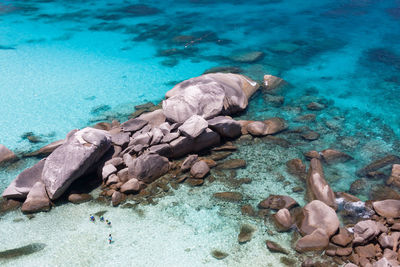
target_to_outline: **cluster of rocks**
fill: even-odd
[[[125,200],[127,194],[135,194],[169,171],[175,174],[188,171],[193,184],[202,184],[202,180],[216,163],[209,159],[200,159],[195,155],[191,155],[177,167],[173,160],[217,146],[231,139],[237,138],[244,133],[249,133],[255,136],[262,136],[276,133],[287,128],[287,124],[283,119],[275,118],[263,121],[237,121],[228,116],[246,109],[249,99],[259,87],[259,84],[242,75],[227,73],[213,73],[190,79],[178,84],[167,93],[161,109],[156,109],[150,112],[144,113],[121,124],[115,121],[111,124],[101,123],[92,128],[71,131],[64,140],[57,141],[39,150],[37,155],[48,155],[32,167],[21,172],[3,193],[3,197],[10,201],[23,201],[22,211],[28,213],[49,210],[55,200],[65,196],[73,203],[80,203],[91,199],[90,195],[72,185],[85,183],[88,176],[95,176],[102,181],[103,196],[110,198],[114,206]]]
[[[302,208],[291,197],[273,195],[259,203],[259,209],[272,209],[277,211],[272,217],[279,232],[294,230],[293,240],[295,241],[294,248],[296,252],[301,253],[313,252],[320,256],[323,250],[326,256],[331,257],[336,264],[347,264],[344,266],[400,266],[399,246],[400,238],[400,200],[388,199],[380,201],[369,201],[363,204],[357,197],[341,192],[334,193],[325,179],[321,161],[328,163],[345,161],[352,158],[341,152],[330,149],[321,152],[313,151],[305,153],[310,160],[309,172],[305,173],[306,165],[299,159],[290,160],[287,164],[288,170],[292,174],[305,179],[307,190],[306,198],[311,201]],[[369,211],[368,216],[355,224],[340,226],[340,222],[336,213],[339,201],[349,205],[360,206]],[[268,240],[267,247],[272,251],[287,254],[287,250],[281,249],[274,243]],[[373,170],[384,165],[384,163],[365,166],[362,170]],[[393,164],[391,180],[395,180],[397,176],[397,165]],[[301,234],[300,238],[297,233]]]

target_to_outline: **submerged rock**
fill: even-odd
[[[68,201],[72,202],[70,203],[78,204],[82,203],[87,202],[93,199],[93,198],[90,194],[82,193],[84,194],[73,193],[68,196]]]
[[[270,195],[270,196],[259,203],[257,207],[266,209],[270,208],[276,210],[283,209],[283,208],[287,209],[291,209],[293,207],[298,205],[298,204],[294,199],[289,196],[277,195]]]
[[[44,168],[45,159],[42,159],[37,163],[33,166],[21,172],[11,183],[6,189],[3,193],[2,196],[6,198],[10,198],[25,199],[29,192],[36,182],[40,180],[42,176],[43,166]]]
[[[189,170],[198,159],[198,155],[194,154],[195,155],[190,155],[186,157],[186,158],[183,162],[181,166],[181,170],[184,171],[185,171]]]
[[[219,250],[213,250],[211,253],[211,255],[215,258],[219,260],[226,258],[228,255],[229,257],[229,254],[221,251]]]
[[[56,199],[61,196],[72,183],[74,181],[80,177],[101,158],[110,147],[111,145],[111,136],[106,131],[90,128],[86,128],[79,131],[74,131],[68,134],[66,141],[66,143],[57,148],[46,160],[43,168],[42,179],[46,187],[46,191],[48,192],[50,199]]]
[[[17,159],[16,155],[10,150],[5,146],[1,144],[0,145],[0,164],[7,162],[13,161],[13,160]]]
[[[135,132],[141,129],[148,124],[148,121],[136,118],[132,119],[131,119],[121,124],[121,129],[126,132]]]
[[[243,63],[254,63],[260,60],[264,57],[264,53],[260,51],[235,51],[230,57],[228,58],[234,62]]]
[[[217,169],[235,169],[242,168],[246,167],[246,161],[242,159],[229,159],[218,165]]]
[[[400,164],[400,158],[394,155],[388,155],[386,156],[375,161],[374,161],[363,168],[357,171],[356,173],[359,177],[364,176],[365,176],[370,172],[376,171],[389,165],[396,164]]]
[[[321,162],[317,158],[313,158],[310,163],[310,166],[307,178],[307,194],[311,200],[319,200],[323,202],[332,208],[337,209],[337,205],[335,200],[335,196],[331,188],[325,179]]]
[[[164,113],[168,120],[175,122],[184,122],[193,115],[197,115],[201,116],[205,119],[210,119],[221,114],[232,114],[243,110],[247,107],[249,98],[258,88],[258,84],[247,77],[237,74],[212,73],[214,74],[207,74],[187,80],[178,84],[166,94],[166,99],[162,104]]]
[[[121,186],[120,191],[123,193],[127,194],[139,192],[144,186],[144,184],[137,179],[136,178],[132,178]]]
[[[238,242],[241,243],[245,243],[251,240],[254,232],[256,231],[256,229],[253,225],[245,224],[241,226],[239,235],[238,236]]]
[[[400,188],[400,164],[393,164],[392,168],[391,175],[389,178],[386,182],[386,184],[395,186],[399,188]]]
[[[322,151],[321,150],[320,154],[324,160],[326,162],[329,164],[341,162],[345,162],[353,159],[352,157],[345,153],[332,149],[326,149]]]
[[[271,92],[287,84],[284,80],[278,77],[271,75],[264,75],[263,79],[264,81],[264,89],[269,92]]]
[[[33,243],[28,245],[17,248],[1,251],[0,252],[0,259],[7,260],[11,259],[15,259],[19,257],[31,254],[38,252],[42,250],[46,247],[46,244],[40,243]]]
[[[217,192],[219,193],[214,193],[214,197],[221,200],[233,202],[238,202],[242,201],[243,197],[243,196],[241,193],[237,192]]]
[[[305,180],[306,178],[306,166],[302,161],[301,159],[297,158],[295,159],[293,159],[286,162],[287,171],[291,174],[296,176],[300,178],[301,180]]]
[[[269,251],[274,252],[280,253],[288,255],[289,254],[288,250],[285,249],[277,243],[273,241],[267,240],[266,241],[266,245],[269,250]]]
[[[38,180],[29,192],[25,201],[22,206],[21,211],[24,213],[32,213],[44,211],[49,211],[51,203],[46,191],[45,185],[42,181]]]

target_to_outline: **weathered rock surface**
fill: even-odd
[[[112,204],[114,207],[117,206],[125,200],[126,198],[125,194],[122,193],[118,191],[115,191],[112,195],[112,200],[111,198]]]
[[[337,209],[337,205],[335,201],[335,196],[331,188],[325,179],[321,162],[317,158],[313,158],[310,163],[309,171],[307,177],[307,189],[308,197],[312,200],[319,200],[323,202],[332,208]]]
[[[366,221],[361,221],[356,224],[353,229],[354,235],[354,244],[364,244],[379,235],[381,231],[381,227],[377,222],[370,220],[364,220]]]
[[[113,165],[112,164],[109,164],[105,165],[102,169],[102,179],[104,180],[108,178],[111,174],[115,174],[117,172],[117,168]]]
[[[111,135],[104,131],[92,128],[87,128],[69,134],[66,143],[57,148],[46,160],[43,168],[42,179],[46,187],[50,199],[56,199],[61,196],[70,185],[74,181],[80,177],[101,158],[110,147],[111,145]]]
[[[205,119],[210,119],[221,114],[232,114],[243,110],[247,107],[249,98],[258,88],[258,84],[245,76],[237,74],[214,73],[212,74],[207,74],[187,80],[178,84],[165,95],[167,99],[162,102],[164,113],[168,120],[175,122],[184,122],[193,115],[197,115],[201,116]]]
[[[303,208],[303,214],[304,216],[300,224],[299,229],[301,233],[306,235],[310,234],[315,230],[319,228],[324,230],[329,237],[336,233],[339,227],[339,220],[336,214],[335,210],[334,210],[323,202],[318,200],[314,200],[309,203]]]
[[[388,218],[399,218],[400,216],[400,200],[388,199],[387,200],[377,201],[373,203],[373,207],[374,209],[380,216]]]
[[[121,186],[120,190],[121,192],[126,194],[135,193],[139,191],[143,188],[143,184],[137,179],[135,178],[133,178],[131,179]]]
[[[46,211],[50,210],[50,200],[46,192],[45,184],[41,181],[37,181],[30,191],[29,192],[25,201],[22,206],[21,211],[25,213],[33,213],[42,211]]]
[[[323,229],[319,228],[317,229],[316,229],[311,233],[303,237],[296,243],[296,248],[295,246],[296,251],[301,252],[314,251],[318,251],[323,250],[328,246],[329,242],[329,237]]]
[[[121,124],[121,128],[123,131],[130,132],[135,132],[141,129],[148,124],[148,121],[136,118],[132,119],[131,119]]]
[[[207,121],[209,122],[208,123],[209,128],[216,132],[223,137],[232,138],[236,138],[240,136],[241,134],[241,127],[240,123],[228,117],[220,116],[219,116]]]
[[[25,170],[18,175],[11,183],[6,189],[3,193],[2,196],[6,198],[12,198],[23,199],[27,196],[29,192],[36,182],[41,179],[43,167],[44,167],[45,159],[42,159],[32,167]]]
[[[181,166],[181,170],[184,171],[185,171],[189,170],[198,159],[198,155],[194,154],[192,155],[187,156],[185,160],[183,162]]]
[[[266,209],[270,208],[275,210],[286,209],[290,209],[298,205],[298,204],[294,199],[289,196],[277,195],[270,195],[270,196],[259,203],[257,207]]]
[[[137,179],[146,183],[150,183],[164,174],[169,170],[169,163],[168,159],[157,154],[144,154],[135,159],[128,167],[129,169],[129,173],[130,177],[138,178]]]
[[[280,118],[276,117],[263,121],[258,121],[247,124],[246,128],[248,132],[252,135],[257,136],[262,136],[275,134],[284,130],[287,128],[287,124],[285,120],[284,120]]]
[[[137,118],[143,120],[148,121],[149,125],[149,126],[156,127],[157,127],[162,124],[166,121],[166,117],[162,109],[157,109],[153,111],[152,112],[144,113]]]
[[[376,171],[389,165],[396,164],[400,164],[400,158],[394,155],[388,155],[386,156],[375,161],[374,161],[363,168],[357,171],[356,174],[360,177],[365,176],[370,172]]]
[[[269,250],[269,251],[274,252],[285,254],[289,254],[288,250],[284,249],[282,246],[275,242],[274,241],[266,240],[266,245]]]
[[[353,239],[353,235],[345,228],[341,227],[338,234],[332,237],[331,241],[335,244],[343,247],[347,246]]]
[[[400,164],[393,164],[392,168],[391,175],[387,181],[386,183],[389,185],[392,185],[397,187],[400,188]]]
[[[202,160],[195,162],[194,164],[191,168],[190,173],[191,174],[193,178],[200,179],[204,178],[208,173],[209,173],[210,169],[206,162]]]
[[[286,83],[283,79],[272,75],[264,75],[263,79],[264,81],[264,88],[269,92],[273,91],[287,84]]]
[[[208,124],[207,121],[200,116],[198,115],[193,115],[189,118],[178,128],[181,133],[186,136],[190,138],[196,138],[208,128]]]
[[[219,193],[214,193],[214,195],[213,196],[218,199],[226,201],[237,202],[242,201],[243,197],[243,195],[239,192],[217,192]]]
[[[273,216],[274,221],[278,231],[286,231],[290,229],[293,224],[292,218],[290,213],[288,209],[284,208],[282,209],[281,209],[275,214]]]
[[[244,243],[250,241],[256,229],[253,225],[247,224],[245,224],[241,226],[239,235],[238,236],[238,242],[240,243]]]

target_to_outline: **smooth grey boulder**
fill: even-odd
[[[140,145],[141,145],[145,147],[149,146],[150,143],[153,136],[152,132],[145,132],[147,133],[142,133],[134,137],[133,136],[130,142],[129,141],[129,146]]]
[[[159,154],[159,155],[168,157],[171,153],[171,148],[169,144],[159,144],[157,145],[151,146],[148,150],[149,153],[154,153]]]
[[[65,141],[63,138],[63,140],[59,140],[51,143],[43,147],[38,150],[31,153],[24,155],[28,157],[39,156],[47,156],[53,152],[54,150],[66,142]]]
[[[148,121],[149,125],[156,127],[160,125],[166,121],[166,117],[162,109],[160,109],[147,113],[145,113],[139,116],[138,119]]]
[[[200,160],[193,164],[192,168],[191,166],[190,174],[191,174],[193,178],[200,179],[204,178],[210,171],[210,169],[206,162],[202,160]]]
[[[171,125],[167,122],[165,122],[161,124],[157,127],[162,131],[163,135],[165,135],[171,132]]]
[[[198,155],[195,154],[187,156],[185,160],[183,162],[181,166],[181,170],[184,171],[186,171],[190,169],[197,160],[198,159]]]
[[[160,143],[164,136],[164,135],[160,128],[155,127],[154,129],[153,127],[151,134],[152,134],[152,138],[150,144],[150,146],[156,145]]]
[[[178,132],[171,132],[173,133],[168,133],[165,135],[164,136],[162,140],[163,143],[169,143],[174,140],[178,138],[180,135],[180,133]]]
[[[5,146],[1,144],[0,145],[0,164],[11,161],[15,160],[17,158],[15,154]]]
[[[121,129],[126,132],[135,132],[141,129],[148,124],[148,121],[146,120],[141,119],[137,118],[133,118],[135,119],[131,119],[121,124]]]
[[[40,180],[34,184],[34,185],[28,194],[26,199],[21,208],[22,213],[31,213],[50,210],[50,205],[51,203],[46,191],[45,184]]]
[[[189,137],[190,138],[195,138],[199,136],[208,126],[208,125],[207,121],[200,116],[196,115],[193,115],[188,119],[178,128],[181,133],[185,136]]]
[[[6,198],[13,198],[22,199],[26,198],[29,192],[35,184],[35,183],[41,179],[43,167],[44,167],[45,159],[42,159],[37,163],[33,166],[21,172],[11,183],[6,189],[3,193],[2,196]]]
[[[129,143],[130,139],[130,134],[127,132],[119,132],[119,133],[111,135],[111,139],[113,144],[117,145],[122,147],[125,146]]]
[[[247,107],[250,96],[258,89],[259,85],[249,78],[242,75],[229,73],[212,73],[189,79],[178,84],[173,88],[167,92],[166,97],[162,104],[164,113],[168,120],[175,122],[184,122],[193,115],[199,115],[206,119],[210,119],[220,114],[232,114],[243,110]]]
[[[150,183],[164,174],[169,170],[169,163],[168,159],[157,154],[143,154],[134,160],[128,167],[129,176],[137,179],[146,183]]]
[[[112,164],[109,164],[105,165],[102,169],[102,179],[104,180],[108,178],[111,174],[115,174],[117,172],[117,168],[113,165]]]
[[[236,138],[240,136],[241,134],[241,127],[240,123],[228,117],[220,116],[219,116],[207,121],[208,123],[209,128],[216,132],[223,137],[232,138]]]
[[[123,166],[124,164],[123,158],[119,157],[115,157],[105,162],[104,165],[110,164],[114,165],[117,169]]]
[[[43,168],[42,179],[46,187],[46,190],[51,200],[56,199],[62,195],[71,184],[74,181],[80,177],[100,159],[107,151],[111,146],[111,137],[109,133],[105,131],[87,127],[79,131],[73,133],[67,138],[66,143],[56,149],[46,160]]]

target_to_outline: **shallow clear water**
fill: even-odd
[[[2,1],[0,7],[0,143],[19,153],[25,153],[62,138],[72,129],[112,119],[126,119],[134,110],[134,106],[147,102],[158,103],[172,86],[182,80],[202,74],[206,69],[217,66],[235,66],[254,79],[259,80],[267,73],[283,77],[291,86],[279,93],[285,97],[285,106],[274,108],[265,100],[265,93],[261,92],[254,97],[242,118],[261,119],[278,115],[289,121],[290,128],[305,125],[322,134],[318,140],[311,142],[303,140],[296,134],[284,133],[278,136],[291,141],[286,148],[263,139],[247,144],[239,144],[240,150],[233,156],[247,159],[248,168],[238,171],[237,177],[251,177],[254,181],[237,189],[249,197],[243,202],[255,206],[263,198],[272,193],[289,194],[302,204],[303,193],[292,194],[291,188],[302,183],[286,173],[285,162],[311,149],[321,150],[332,146],[350,154],[356,159],[350,163],[325,166],[326,175],[335,191],[348,191],[351,183],[356,179],[355,170],[369,162],[388,153],[399,154],[400,56],[400,2],[371,0],[307,1],[300,4],[296,1],[148,1],[14,1]],[[209,198],[214,192],[232,189],[217,179],[215,183],[194,189],[184,186],[154,206],[144,206],[145,215],[140,217],[129,209],[106,208],[114,223],[112,231],[116,241],[112,246],[107,246],[105,237],[109,231],[87,222],[88,214],[105,208],[96,204],[64,205],[30,220],[15,212],[0,218],[1,243],[0,251],[35,242],[47,243],[45,250],[5,263],[14,266],[39,263],[43,266],[65,265],[65,257],[78,266],[105,264],[133,262],[140,266],[156,265],[161,261],[170,266],[202,265],[219,266],[278,266],[280,256],[269,253],[263,244],[266,238],[278,239],[289,247],[290,236],[283,234],[268,237],[264,229],[274,227],[240,215],[240,204],[219,205]],[[4,189],[18,172],[35,163],[33,158],[0,170],[0,192]],[[247,220],[258,227],[253,241],[239,246],[236,239],[241,222]],[[234,62],[229,56],[243,50],[264,52],[264,58],[251,64]],[[326,103],[328,108],[318,112],[306,111],[306,104],[315,100]],[[219,262],[209,255],[213,247],[223,249],[231,255]],[[316,122],[297,122],[296,117],[312,112],[317,115]],[[32,132],[43,141],[33,144],[21,137],[27,132]],[[358,194],[363,199],[369,198],[369,191]],[[16,218],[25,218],[20,222],[12,222]]]

